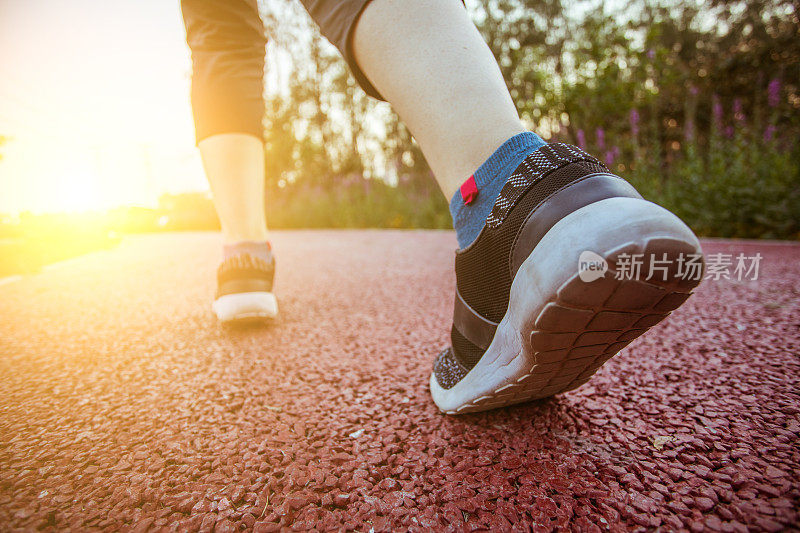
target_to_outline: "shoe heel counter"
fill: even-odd
[[[512,246],[509,262],[510,273],[512,280],[520,267],[543,237],[557,222],[573,212],[592,203],[611,198],[622,197],[641,199],[643,198],[629,182],[610,173],[595,173],[583,177],[555,191],[530,212],[526,219],[520,227]]]
[[[217,271],[217,285],[216,298],[226,295],[239,293],[262,292],[272,292],[273,288],[275,271],[275,259],[271,253],[267,260],[246,255],[236,256],[226,259],[219,267]]]

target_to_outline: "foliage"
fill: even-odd
[[[443,196],[438,192],[419,192],[410,187],[393,187],[379,180],[361,180],[361,183],[354,183],[332,190],[327,190],[321,187],[307,188],[295,188],[288,194],[280,194],[273,198],[268,198],[268,217],[270,228],[361,228],[365,227],[386,228],[451,228],[450,216]]]

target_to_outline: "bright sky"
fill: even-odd
[[[160,193],[207,189],[195,147],[189,95],[191,65],[179,8],[179,0],[0,0],[0,135],[11,138],[0,150],[0,213],[89,210],[122,205],[154,205]]]

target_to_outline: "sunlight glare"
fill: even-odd
[[[61,174],[54,178],[54,182],[58,185],[53,189],[55,196],[51,204],[56,210],[68,213],[76,213],[107,208],[109,203],[101,197],[98,185],[99,180],[96,174],[85,169],[77,168],[75,169],[67,169]]]

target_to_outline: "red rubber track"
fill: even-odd
[[[452,301],[454,237],[451,232],[321,231],[276,233],[277,289],[283,319],[274,327],[228,330],[216,324],[209,307],[220,240],[214,234],[173,234],[128,238],[117,249],[91,254],[0,287],[0,530],[132,530],[273,531],[281,529],[433,530],[672,529],[736,531],[798,528],[800,501],[800,245],[704,242],[706,252],[763,254],[759,281],[705,281],[687,304],[611,360],[586,386],[553,399],[464,417],[441,416],[426,388],[433,356],[448,340]]]

